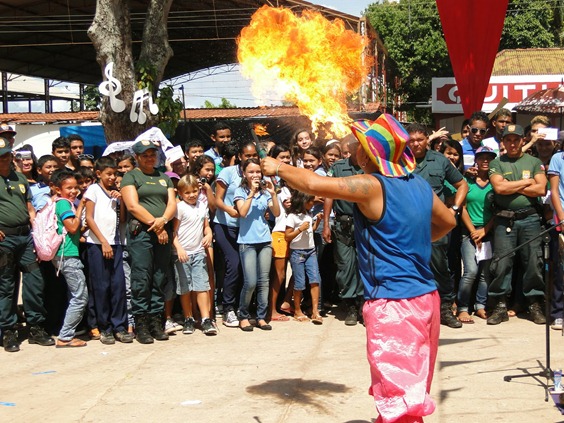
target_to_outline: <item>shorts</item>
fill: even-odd
[[[289,258],[289,245],[285,238],[285,232],[272,232],[272,240],[273,258]]]
[[[207,261],[206,252],[203,251],[198,253],[190,255],[187,263],[181,263],[178,259],[175,263],[175,272],[177,279],[177,294],[182,295],[192,291],[201,292],[209,291],[210,287],[206,262]]]
[[[306,274],[310,284],[321,284],[321,279],[318,266],[316,248],[311,249],[292,249],[290,255],[290,262],[292,271],[294,278],[294,290],[299,291],[305,290],[306,282]]]

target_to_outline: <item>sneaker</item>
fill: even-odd
[[[133,334],[124,330],[115,333],[115,339],[120,342],[125,343],[132,343],[134,338]]]
[[[217,334],[217,330],[210,318],[208,318],[203,320],[201,324],[202,330],[202,331],[205,335],[212,336]]]
[[[541,306],[537,301],[529,306],[529,314],[531,318],[532,321],[536,324],[544,324],[546,323],[546,319]]]
[[[115,344],[115,339],[113,333],[110,331],[102,331],[100,335],[100,340],[103,344],[107,345],[111,345]]]
[[[556,318],[551,325],[551,329],[556,330],[561,330],[563,329],[564,319],[562,318]]]
[[[228,312],[224,314],[223,319],[223,324],[228,327],[238,327],[239,325],[239,321],[234,311],[233,310],[229,310]]]
[[[91,340],[99,340],[101,336],[100,332],[98,328],[91,328],[89,332],[89,336]]]
[[[164,330],[166,334],[171,334],[175,332],[183,329],[183,326],[177,323],[173,320],[169,318],[166,321]]]
[[[186,318],[185,321],[182,332],[184,334],[193,334],[195,330],[195,321],[191,316],[190,318]]]

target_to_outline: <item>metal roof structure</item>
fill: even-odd
[[[96,60],[96,53],[86,33],[93,20],[96,8],[96,0],[1,0],[0,5],[0,71],[85,84],[98,84],[102,78],[102,72]],[[236,63],[236,40],[242,29],[249,24],[253,13],[264,5],[289,8],[298,13],[306,9],[317,10],[330,20],[340,17],[348,28],[357,32],[360,18],[301,0],[173,0],[168,19],[168,30],[169,40],[174,53],[165,70],[164,80],[195,71],[223,64]],[[133,41],[134,57],[138,54],[148,2],[141,0],[129,0]]]
[[[494,67],[492,71],[492,76],[537,75],[564,75],[564,49],[560,48],[530,48],[528,49],[511,49],[503,50],[497,53]]]

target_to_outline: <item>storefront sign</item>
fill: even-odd
[[[485,112],[491,112],[501,101],[504,97],[508,99],[508,104],[504,107],[511,109],[517,104],[528,96],[543,89],[557,87],[562,83],[562,75],[528,75],[526,76],[497,76],[491,77],[485,99],[481,110]],[[455,78],[432,78],[432,113],[463,114],[463,110],[461,105]]]

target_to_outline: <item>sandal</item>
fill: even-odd
[[[69,341],[65,341],[58,339],[56,341],[56,348],[71,348],[80,347],[84,347],[88,344],[86,342],[82,340],[77,338],[74,338]]]
[[[474,320],[472,318],[469,314],[469,313],[465,311],[461,311],[458,315],[458,320],[464,324],[474,324]]]
[[[317,325],[321,325],[323,324],[323,320],[321,316],[319,315],[313,315],[311,319],[312,323],[316,324]]]
[[[277,314],[279,315],[273,315],[270,320],[273,321],[288,321],[291,319],[287,316],[282,314]]]
[[[280,312],[286,314],[286,315],[290,315],[294,314],[294,309],[291,305],[287,307],[280,307]]]
[[[487,314],[485,310],[486,309],[478,309],[474,314],[478,317],[482,319],[487,319]]]
[[[295,317],[294,316],[294,320],[300,322],[308,322],[310,319],[305,315],[300,315]]]

